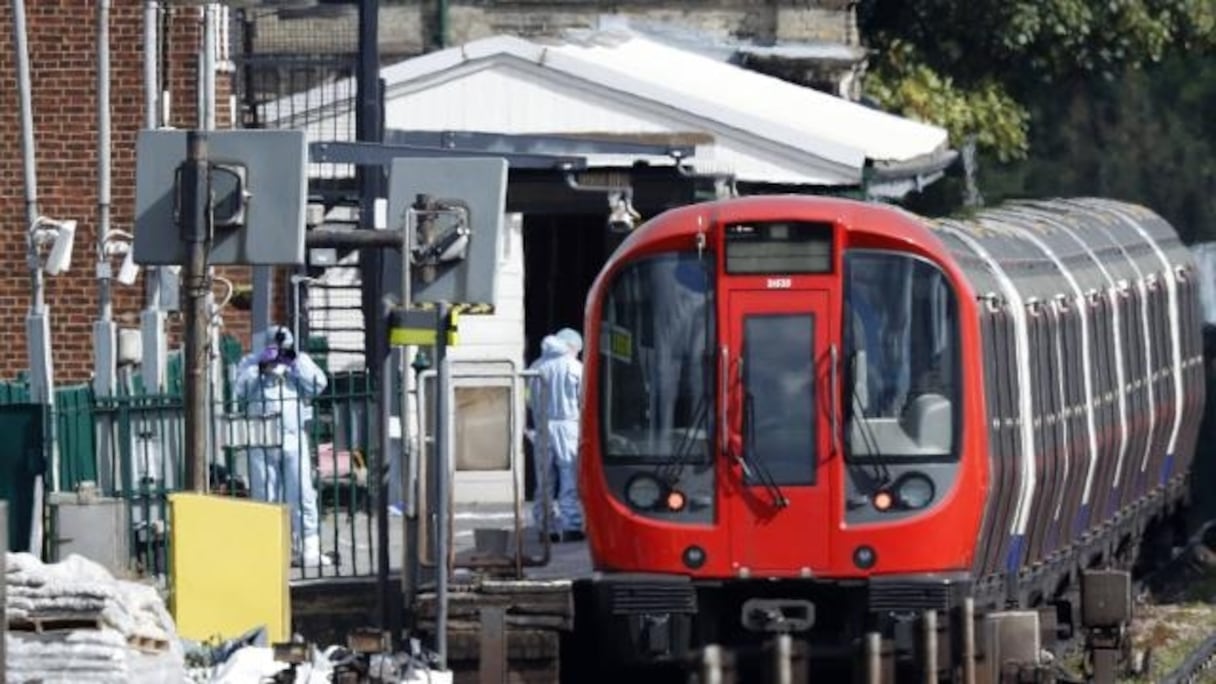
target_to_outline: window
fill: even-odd
[[[814,383],[816,377],[813,348],[815,318],[809,314],[755,315],[744,318],[744,446],[749,458],[760,464],[777,485],[815,485],[816,460],[815,425],[816,418]],[[749,484],[758,484],[749,477]]]
[[[705,462],[710,458],[714,406],[713,377],[714,328],[711,254],[688,252],[647,258],[625,268],[615,279],[602,311],[599,384],[600,412],[604,458],[610,460]]]
[[[856,250],[845,256],[845,321],[846,375],[845,390],[847,455],[854,458],[911,457],[937,459],[953,457],[960,396],[958,381],[958,330],[956,296],[941,270],[926,261],[896,253]]]

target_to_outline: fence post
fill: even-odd
[[[0,544],[5,552],[5,556],[0,556],[0,574],[6,575],[6,556],[8,549],[8,517],[7,502],[0,500]],[[6,582],[0,582],[0,624],[7,626],[7,618],[6,607],[7,603]],[[0,684],[5,684],[7,671],[6,658],[5,639],[0,637]]]

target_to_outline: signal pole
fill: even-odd
[[[184,390],[185,412],[186,477],[192,491],[201,493],[207,490],[207,444],[208,386],[207,381],[209,328],[209,314],[207,302],[210,286],[207,261],[210,248],[212,222],[207,141],[209,135],[204,131],[193,130],[187,133],[187,159],[181,169],[179,218],[182,241],[189,247],[182,275],[185,298],[185,385]]]

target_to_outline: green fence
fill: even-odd
[[[18,551],[28,549],[34,510],[35,479],[44,472],[43,433],[45,414],[42,406],[25,402],[0,405],[0,434],[4,434],[5,448],[0,451],[0,498],[7,502],[8,550]]]
[[[129,507],[129,542],[136,570],[149,575],[167,575],[169,568],[167,495],[182,488],[185,481],[184,464],[184,408],[181,395],[164,394],[158,395],[143,394],[97,398],[93,406],[93,417],[97,425],[106,427],[100,431],[104,442],[102,452],[109,455],[101,478],[103,494],[125,498]]]
[[[97,397],[88,384],[61,386],[54,392],[54,418],[57,431],[57,469],[47,468],[45,488],[55,489],[50,472],[57,471],[59,491],[72,491],[85,481],[96,483],[99,494],[124,498],[130,507],[130,541],[136,568],[148,574],[161,575],[169,570],[167,496],[186,487],[182,355],[173,352],[168,359],[165,394],[147,393],[138,374],[125,379],[117,396]],[[300,423],[307,427],[310,466],[308,475],[316,490],[323,548],[338,561],[325,575],[370,575],[375,573],[374,520],[370,505],[369,474],[379,467],[376,384],[363,372],[328,373],[325,343],[314,338],[308,348],[328,379],[326,389],[298,408]],[[225,337],[220,350],[227,371],[222,396],[217,397],[211,434],[213,448],[209,466],[210,490],[236,496],[251,496],[251,459],[264,465],[270,452],[227,446],[229,423],[247,412],[230,379],[243,353],[237,340]],[[3,466],[9,491],[0,490],[0,496],[19,498],[32,493],[33,472],[52,457],[45,448],[45,435],[39,420],[34,442],[12,453],[35,453],[38,459],[13,456]],[[0,430],[32,436],[26,417],[45,411],[31,402],[25,378],[0,382]],[[28,537],[29,520],[10,519],[26,536],[12,537],[15,543]]]
[[[93,395],[91,387],[86,384],[58,387],[54,394],[54,407],[59,449],[59,491],[72,491],[81,481],[97,481],[95,438],[92,413]],[[28,386],[22,381],[0,381],[0,406],[31,406]]]
[[[54,397],[55,415],[59,448],[59,491],[74,491],[79,483],[87,481],[98,482],[96,436],[93,417],[94,398],[92,388],[88,385],[77,385],[57,388]]]
[[[323,571],[320,566],[297,569],[297,576],[368,576],[375,573],[374,518],[371,512],[368,474],[378,461],[376,386],[363,371],[328,374],[326,388],[306,403],[294,405],[299,423],[306,426],[309,461],[308,475],[315,488],[322,550],[337,562]],[[151,574],[168,573],[167,495],[187,487],[184,459],[184,409],[181,393],[145,394],[95,398],[91,409],[95,425],[109,425],[102,451],[113,455],[111,472],[99,473],[105,494],[123,497],[129,502],[132,526],[130,540],[138,570]],[[254,476],[255,469],[277,468],[281,482],[284,467],[281,450],[231,446],[233,424],[246,423],[247,405],[227,386],[222,400],[215,403],[211,437],[213,448],[208,466],[209,487],[212,492],[240,497],[267,498],[267,488],[258,489]],[[282,489],[272,499],[290,501]]]

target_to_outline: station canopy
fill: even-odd
[[[563,135],[622,141],[695,145],[696,155],[683,163],[695,173],[728,175],[741,182],[804,186],[848,187],[886,185],[892,195],[936,179],[954,158],[945,129],[915,121],[741,67],[721,58],[669,44],[627,29],[574,32],[556,40],[536,41],[498,35],[384,66],[386,129],[413,131],[472,131],[505,134]],[[354,131],[355,79],[348,79],[262,105],[260,120],[267,126],[306,129],[310,142],[352,140]],[[640,160],[637,156],[589,155],[590,167],[628,166]],[[642,159],[655,165],[675,163],[668,157]]]

